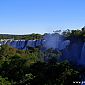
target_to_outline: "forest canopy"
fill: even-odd
[[[61,53],[52,49],[49,49],[45,51],[44,52],[40,50],[40,48],[36,47],[38,48],[31,48],[28,50],[19,50],[11,47],[7,45],[2,45],[0,49],[0,85],[68,85],[70,83],[72,85],[73,85],[73,81],[82,80],[79,78],[80,72],[67,62],[69,61],[64,61],[59,63],[58,61],[57,63],[57,58],[58,58],[60,54]],[[48,55],[49,57],[48,61],[45,61],[45,59]]]

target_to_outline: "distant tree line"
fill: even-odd
[[[4,34],[0,34],[0,39],[8,39],[21,40],[31,40],[38,39],[42,39],[42,36],[44,36],[40,34],[36,34],[32,33],[34,34],[22,35],[14,35]]]
[[[43,36],[47,35],[49,33],[39,34],[31,33],[33,34],[23,35],[18,35],[4,34],[0,34],[0,39],[8,39],[21,40],[33,40],[38,39],[36,40],[43,39]],[[63,31],[62,34],[64,36],[68,39],[77,38],[83,40],[85,40],[85,25],[83,28],[75,30],[70,30],[68,29]],[[57,31],[53,32],[56,33],[60,33]]]

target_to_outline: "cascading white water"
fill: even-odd
[[[64,37],[61,35],[57,33],[55,34],[49,34],[44,37],[45,41],[45,45],[44,45],[47,49],[51,48],[59,50],[64,50],[62,49],[66,48],[66,45],[67,47],[70,43],[70,40],[64,40]]]
[[[83,42],[79,41],[73,40],[73,43],[72,40],[70,44],[70,40],[65,40],[64,36],[61,35],[57,33],[52,33],[54,34],[46,34],[48,35],[44,36],[44,40],[10,40],[12,41],[8,40],[7,42],[7,40],[0,42],[1,45],[8,44],[8,45],[13,47],[16,48],[24,50],[29,49],[28,47],[34,47],[42,45],[43,47],[47,49],[51,48],[56,49],[61,51],[62,49],[63,54],[62,52],[63,56],[62,54],[63,57],[62,58],[69,60],[78,64],[84,65],[85,67],[85,60],[84,62],[85,56],[85,42],[83,45]],[[66,48],[67,47],[69,48]]]
[[[66,41],[62,41],[59,45],[59,50],[63,50],[64,49],[68,46],[70,45],[70,40],[64,40]]]
[[[81,56],[79,62],[81,65],[85,65],[85,42],[84,42],[81,52]]]
[[[59,44],[61,41],[60,35],[58,34],[49,34],[45,36],[44,35],[45,42],[45,46],[47,49],[51,48],[56,49],[57,48],[58,49],[59,48]]]
[[[48,35],[44,36],[44,40],[15,40],[9,41],[11,40],[1,42],[1,45],[8,44],[8,45],[13,47],[16,48],[25,50],[27,46],[28,47],[34,47],[42,45],[47,49],[51,48],[59,50],[65,49],[64,48],[71,43],[70,42],[69,40],[63,40],[64,37],[61,35],[57,33],[52,33],[54,34],[46,34]]]

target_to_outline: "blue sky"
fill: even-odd
[[[22,34],[37,33],[53,32],[53,30],[57,30],[60,29],[64,30],[69,28],[70,29],[78,29],[84,26],[85,26],[85,0],[0,0],[0,33],[18,34]]]

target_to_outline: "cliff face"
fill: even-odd
[[[44,39],[45,40],[5,40],[1,42],[0,43],[1,45],[8,44],[8,45],[13,47],[16,48],[24,50],[28,48],[29,49],[28,47],[32,47],[41,46],[41,45],[47,49],[51,48],[59,50],[62,50],[63,49],[70,44],[70,41],[68,40],[64,40],[64,37],[58,34],[49,34],[45,36]]]
[[[52,36],[52,33],[49,37],[49,35],[45,38],[46,42],[46,44],[45,44],[47,48],[51,48],[50,47],[61,51],[62,52],[62,56],[60,57],[62,61],[63,60],[68,60],[73,63],[77,65],[80,65],[85,66],[85,41],[84,43],[81,39],[75,38],[73,37],[72,39],[68,40],[67,40],[62,36],[58,34],[53,34]]]
[[[67,47],[70,43],[70,41],[69,40],[65,40],[63,36],[58,34],[51,34],[47,35],[44,37],[45,41],[45,46],[47,49],[51,48],[59,50],[62,50]]]
[[[85,56],[81,54],[83,54],[85,54],[83,51],[82,53],[82,49],[84,44],[83,42],[79,42],[75,41],[76,42],[70,43],[70,45],[62,51],[62,58],[65,60],[66,59],[75,64],[82,64],[81,61],[82,63],[81,55],[82,55],[83,58]],[[85,52],[85,49],[83,49],[84,50]]]
[[[45,36],[44,39],[45,40],[15,40],[9,41],[11,40],[5,41],[0,42],[1,45],[5,44],[9,44],[8,45],[18,49],[24,50],[29,49],[29,47],[43,46],[44,47],[47,49],[52,48],[58,50],[60,50],[62,52],[62,56],[60,58],[63,60],[69,60],[71,62],[75,63],[79,65],[84,65],[85,67],[85,43],[81,41],[77,40],[67,40],[62,36],[58,34],[49,34]]]
[[[15,40],[11,41],[6,41],[0,42],[1,45],[7,44],[8,45],[18,49],[25,50],[30,48],[27,47],[35,47],[41,45],[43,45],[41,44],[45,41],[39,40]]]

